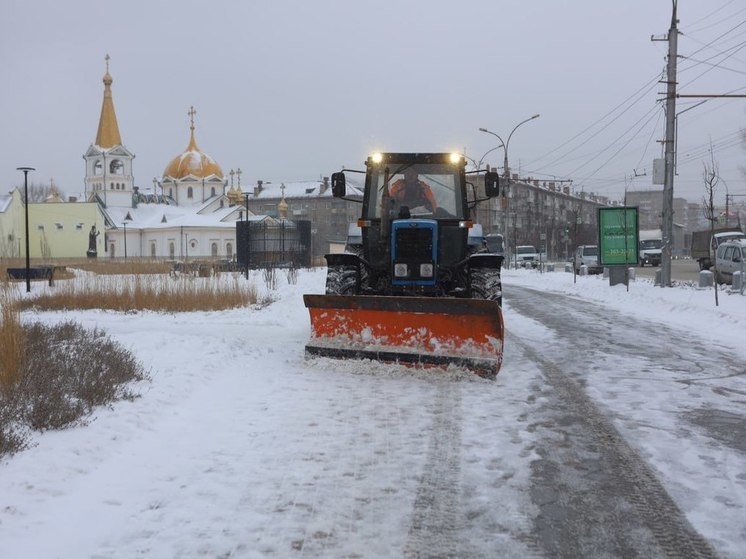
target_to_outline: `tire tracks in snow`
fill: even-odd
[[[542,421],[534,424],[533,429],[546,432],[546,442],[536,449],[542,458],[532,464],[532,498],[540,511],[535,520],[535,536],[540,547],[551,557],[639,556],[707,558],[718,557],[709,542],[696,532],[644,460],[624,439],[585,391],[581,383],[571,377],[572,359],[562,366],[542,356],[527,342],[508,331],[508,343],[519,346],[542,370],[548,383],[541,393],[547,400],[547,409],[543,410]],[[523,288],[516,288],[509,307],[542,323],[552,314],[562,322],[562,306],[555,296]],[[607,324],[596,324],[596,328],[604,328]]]
[[[430,435],[427,459],[416,491],[410,527],[404,550],[404,557],[468,557],[475,556],[468,543],[463,540],[465,516],[460,506],[461,484],[461,457],[462,401],[461,387],[458,382],[439,381],[433,407],[433,424],[429,431]]]

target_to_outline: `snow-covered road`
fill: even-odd
[[[174,315],[91,312],[39,315],[49,321],[73,318],[88,327],[99,326],[134,351],[154,377],[139,399],[99,411],[88,426],[35,437],[36,446],[0,465],[0,557],[448,557],[653,556],[671,553],[736,556],[746,543],[743,514],[746,491],[744,449],[709,431],[701,412],[709,406],[742,419],[742,381],[724,352],[716,361],[720,380],[696,364],[698,354],[711,356],[714,343],[687,338],[675,323],[638,352],[629,351],[659,329],[655,323],[576,296],[523,289],[537,279],[530,271],[506,274],[506,321],[508,332],[503,369],[495,382],[457,372],[421,372],[368,362],[305,361],[302,350],[310,331],[301,294],[323,291],[324,273],[303,271],[297,285],[281,284],[273,304],[252,310]]]

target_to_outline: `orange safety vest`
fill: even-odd
[[[419,199],[426,201],[431,207],[431,211],[435,212],[438,207],[436,199],[430,187],[425,182],[418,180],[418,191]],[[405,201],[406,191],[406,183],[404,179],[400,179],[391,184],[390,193],[391,197],[401,203]]]

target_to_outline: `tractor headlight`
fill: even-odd
[[[420,264],[420,277],[426,278],[425,277],[429,278],[433,277],[434,268],[432,263],[422,263],[424,264]]]
[[[399,278],[408,277],[408,265],[404,263],[396,263],[394,266],[394,273],[395,277]]]

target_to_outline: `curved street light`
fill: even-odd
[[[522,125],[541,116],[538,113],[520,122],[513,128],[508,136],[507,141],[503,141],[501,137],[496,133],[484,128],[479,128],[479,131],[487,133],[496,137],[501,143],[504,150],[504,172],[505,182],[503,186],[503,234],[506,240],[509,226],[508,215],[508,203],[507,190],[510,183],[510,178],[508,158],[508,148],[510,140],[514,132]],[[510,252],[506,245],[506,256],[510,262]],[[516,240],[514,235],[513,241],[515,245]]]
[[[482,155],[482,157],[477,161],[463,153],[463,156],[471,162],[475,167],[476,171],[481,171],[481,165],[487,155],[493,151],[505,147],[501,139],[501,144],[490,149]]]
[[[538,113],[518,123],[512,130],[508,136],[507,141],[503,141],[499,135],[485,128],[479,128],[479,131],[493,135],[500,141],[504,148],[504,175],[509,183],[510,178],[508,162],[508,149],[510,140],[514,132],[522,125],[534,119],[539,118],[540,114]]]

